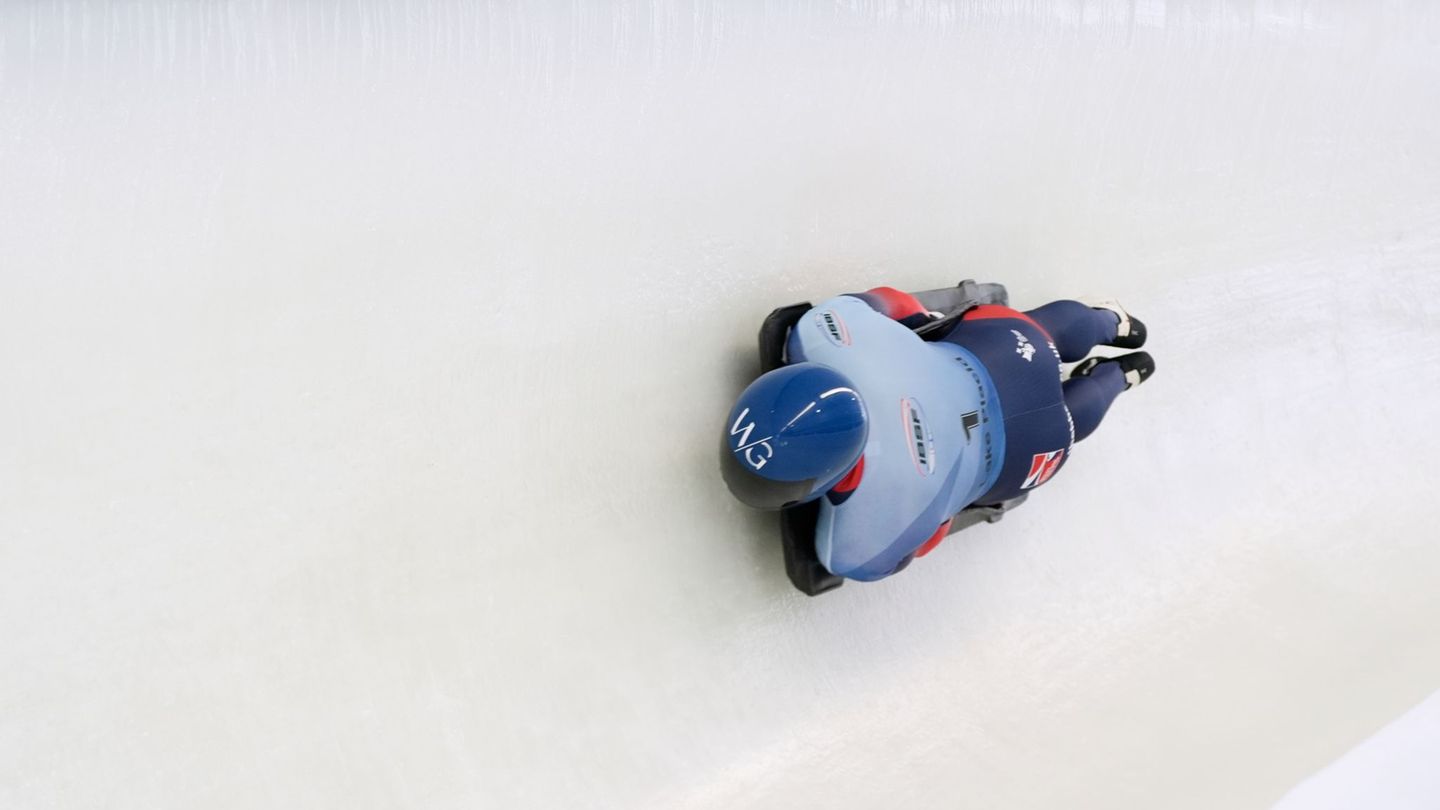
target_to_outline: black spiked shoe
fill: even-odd
[[[1129,314],[1118,302],[1108,301],[1096,305],[1091,308],[1108,311],[1118,318],[1117,338],[1106,344],[1118,348],[1137,349],[1143,346],[1146,340],[1147,332],[1145,325],[1138,319]]]
[[[1078,364],[1071,372],[1071,378],[1090,376],[1102,364],[1114,363],[1118,364],[1126,380],[1126,390],[1136,387],[1147,380],[1153,375],[1155,368],[1154,360],[1147,352],[1139,351],[1112,358],[1091,357]]]

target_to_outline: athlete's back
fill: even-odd
[[[869,581],[889,574],[930,538],[943,523],[993,485],[1005,448],[993,383],[970,351],[954,343],[922,341],[914,332],[857,297],[840,296],[819,304],[799,320],[790,336],[786,351],[791,362],[816,362],[847,375],[866,406],[870,427],[859,484],[844,492],[831,491],[820,505],[815,548],[823,565],[834,574]]]

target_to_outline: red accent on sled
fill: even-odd
[[[840,493],[844,493],[852,491],[857,488],[863,477],[864,469],[864,456],[862,455],[855,465],[831,490]]]
[[[926,542],[922,544],[915,554],[916,557],[923,557],[936,547],[947,535],[951,524],[951,520],[946,520]]]
[[[901,320],[910,316],[926,312],[925,308],[913,295],[891,287],[876,287],[866,292],[882,300],[885,307],[885,314],[895,320]]]

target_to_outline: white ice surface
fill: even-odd
[[[854,3],[52,2],[0,3],[0,808],[210,808],[1263,807],[1440,686],[1440,428],[1440,5],[1424,0],[1184,0]],[[716,471],[716,433],[733,396],[755,371],[753,332],[771,306],[881,283],[924,289],[969,276],[1005,282],[1021,306],[1069,296],[1118,296],[1151,326],[1157,377],[1122,400],[1058,479],[1003,523],[958,535],[898,578],[807,600],[785,582],[773,520],[731,502]]]
[[[1433,810],[1440,794],[1440,723],[1440,691],[1436,693],[1337,760],[1290,791],[1272,810],[1351,810],[1355,808],[1383,808],[1387,810]]]

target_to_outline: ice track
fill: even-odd
[[[1440,517],[1433,460],[1440,454],[1440,8],[1428,2],[1186,0],[860,3],[54,2],[0,4],[0,807],[139,808],[1262,808],[1440,687]],[[1151,326],[1157,377],[1121,401],[1060,477],[1004,522],[959,534],[897,578],[808,600],[785,582],[772,519],[732,504],[717,473],[714,438],[733,396],[754,372],[754,330],[772,306],[883,283],[923,290],[966,277],[1002,281],[1024,307],[1059,297],[1118,296]]]

